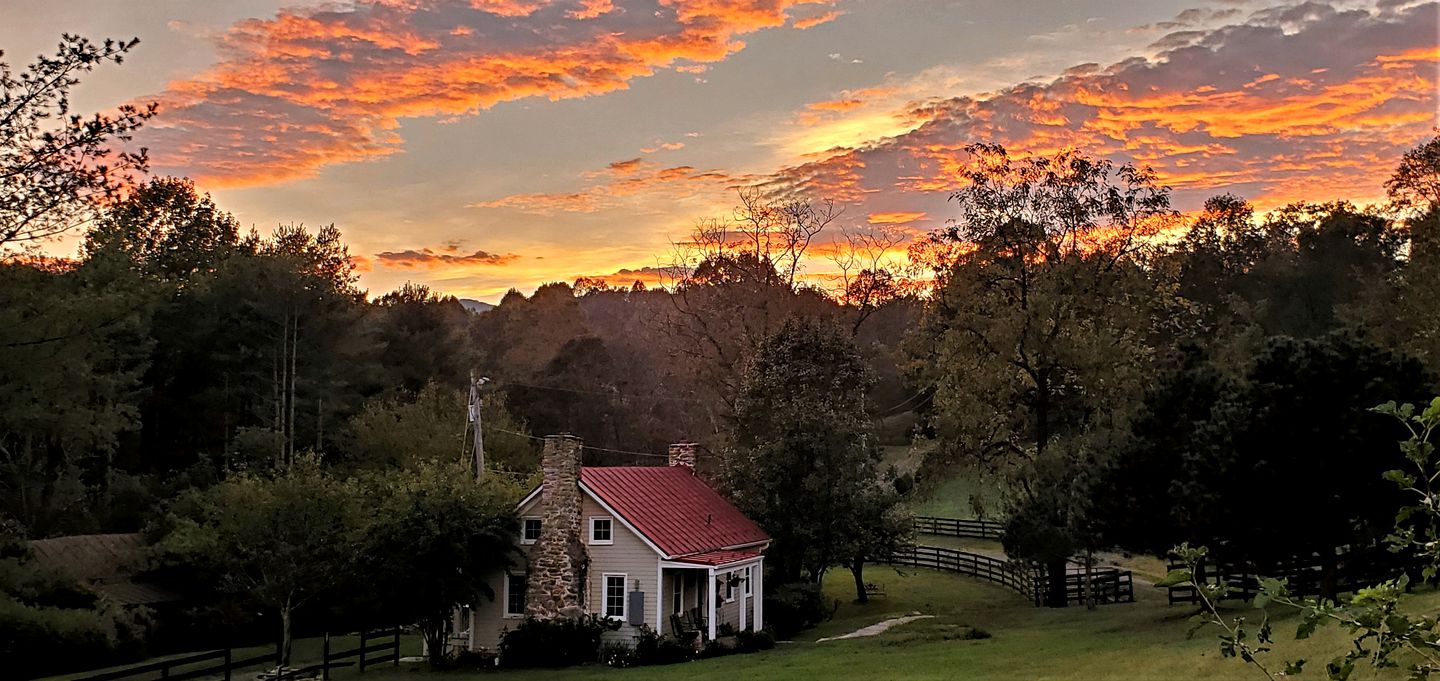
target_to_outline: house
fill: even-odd
[[[763,628],[763,560],[771,538],[695,473],[696,445],[687,443],[670,446],[667,466],[581,467],[581,440],[562,434],[544,440],[542,484],[518,504],[523,527],[515,540],[525,558],[509,570],[489,576],[497,597],[470,609],[460,627],[470,649],[497,649],[502,633],[528,615],[541,618],[594,613],[622,623],[610,637],[633,638],[642,624],[662,634],[678,635],[676,623],[701,624],[700,633],[712,640],[726,623],[738,630]]]

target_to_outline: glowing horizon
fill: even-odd
[[[729,214],[737,187],[758,186],[779,195],[832,199],[846,210],[841,223],[919,233],[945,223],[969,141],[1001,142],[1022,155],[1071,148],[1152,167],[1184,211],[1216,193],[1237,192],[1263,210],[1296,200],[1376,200],[1404,150],[1427,140],[1437,123],[1440,13],[1435,2],[1157,2],[1141,5],[1101,0],[1033,8],[986,0],[876,3],[859,0],[614,0],[354,0],[344,5],[247,0],[218,8],[165,7],[99,11],[72,4],[23,0],[0,35],[6,61],[18,67],[67,30],[97,37],[137,34],[143,44],[125,66],[95,72],[82,82],[79,109],[158,100],[162,112],[135,140],[150,148],[156,173],[188,176],[248,226],[338,224],[373,295],[412,280],[453,295],[495,302],[507,291],[586,276],[647,281],[697,219]],[[827,277],[826,261],[817,255],[810,275]]]

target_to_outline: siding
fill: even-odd
[[[660,626],[656,620],[657,598],[661,596],[657,582],[659,555],[640,538],[623,525],[617,517],[612,519],[612,545],[589,545],[589,518],[597,516],[610,517],[588,494],[582,494],[582,539],[586,541],[591,562],[582,594],[583,606],[587,612],[603,613],[604,574],[626,574],[627,592],[637,590],[645,593],[644,621],[653,628]],[[497,650],[502,630],[519,622],[519,618],[504,618],[504,573],[498,571],[486,581],[495,591],[495,600],[482,603],[475,607],[475,646]],[[619,631],[606,633],[606,640],[628,640],[638,635],[638,629],[626,623]],[[520,515],[543,515],[538,497],[520,510]],[[527,553],[532,546],[521,546]]]

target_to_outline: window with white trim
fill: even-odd
[[[603,574],[603,595],[604,613],[606,617],[624,619],[626,615],[626,588],[627,576],[623,574]]]
[[[596,544],[607,545],[613,543],[613,522],[610,517],[600,516],[590,518],[590,544]]]
[[[724,576],[724,597],[726,603],[735,601],[735,590],[734,585],[736,576],[735,572],[727,572]]]
[[[752,574],[753,567],[746,567],[745,571],[743,593],[746,597],[752,596]]]
[[[525,615],[525,600],[528,583],[526,574],[508,574],[506,578],[504,600],[506,617],[520,617]]]
[[[521,544],[533,544],[539,539],[542,526],[542,519],[538,517],[527,517],[522,520],[523,525],[522,529]]]
[[[672,605],[672,611],[677,614],[683,612],[683,602],[684,582],[683,573],[672,575],[673,590]]]

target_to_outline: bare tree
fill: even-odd
[[[107,61],[118,65],[139,40],[120,41],[106,40],[99,46],[82,37],[65,34],[54,56],[41,56],[17,76],[5,62],[0,62],[0,249],[13,244],[38,241],[64,233],[94,219],[102,205],[118,197],[149,166],[144,148],[134,153],[113,148],[114,142],[131,140],[131,133],[156,113],[156,105],[121,105],[113,115],[97,114],[87,117],[70,113],[70,89],[81,81],[78,76]]]
[[[842,227],[842,240],[829,257],[839,271],[838,286],[833,295],[841,305],[853,311],[854,315],[851,331],[853,335],[875,310],[889,301],[907,292],[907,279],[902,275],[904,264],[890,254],[908,238],[898,230],[882,227]]]

